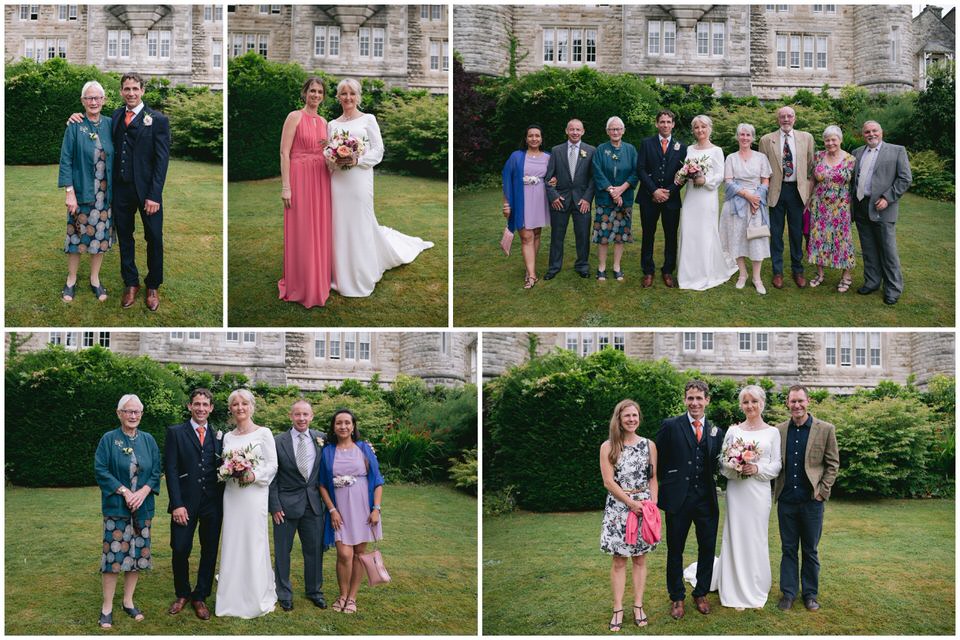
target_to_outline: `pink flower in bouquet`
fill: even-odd
[[[336,148],[336,154],[342,158],[350,157],[354,152],[351,148],[346,145],[342,145]]]
[[[753,463],[757,459],[757,455],[755,451],[749,449],[743,452],[742,457],[744,463]]]

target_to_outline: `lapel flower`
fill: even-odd
[[[715,426],[713,426],[711,430],[710,435],[712,437],[716,437],[718,434],[718,428]]]
[[[614,153],[611,157],[614,161],[616,161],[620,158],[619,157],[618,155]]]
[[[325,440],[323,435],[321,435],[316,437],[316,442],[318,447],[323,448],[325,445]]]
[[[130,455],[134,452],[132,447],[127,447],[123,446],[123,442],[119,440],[115,440],[114,443],[120,449],[123,454]]]
[[[586,158],[587,156],[587,155],[586,151],[581,149],[580,152],[580,157],[582,158]]]
[[[143,119],[144,126],[148,126],[147,127],[151,126],[153,121],[152,117],[148,114],[146,114]]]
[[[675,142],[673,146],[674,151],[679,151],[680,149],[680,144],[679,142]]]
[[[216,434],[216,438],[218,441],[223,439],[223,433],[221,430],[217,430]]]

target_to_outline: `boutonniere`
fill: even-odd
[[[98,133],[91,131],[84,126],[80,126],[80,131],[88,136],[91,140],[95,141],[98,140]]]
[[[715,426],[713,426],[711,430],[710,435],[712,437],[716,437],[718,434],[718,428]]]
[[[320,435],[322,436],[317,436],[315,439],[318,447],[323,448],[325,445],[325,440],[324,436]]]
[[[217,430],[216,434],[216,438],[218,441],[222,440],[223,436],[223,432],[221,430]]]
[[[148,127],[152,125],[153,120],[151,116],[147,113],[144,117],[143,121],[144,125]]]
[[[611,158],[615,161],[617,161],[619,158],[619,156],[615,153],[611,155]]]
[[[121,440],[115,440],[114,443],[120,449],[123,454],[127,455],[131,455],[133,452],[133,447],[125,447]]]
[[[674,151],[679,151],[680,149],[680,142],[675,142],[673,146]]]
[[[582,158],[586,158],[587,156],[587,155],[586,151],[582,150],[580,150],[580,157]]]

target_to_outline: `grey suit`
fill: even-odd
[[[592,175],[592,160],[596,148],[581,141],[575,172],[571,175],[568,157],[568,149],[569,141],[565,142],[552,148],[544,181],[548,181],[554,177],[558,178],[556,186],[546,185],[547,196],[550,204],[559,197],[563,197],[563,210],[557,210],[550,206],[551,226],[551,241],[547,274],[555,274],[561,270],[563,259],[563,246],[569,218],[572,214],[577,256],[573,269],[582,274],[589,272],[589,254],[592,217],[589,208],[586,213],[580,213],[579,204],[581,199],[592,203],[595,185]]]
[[[275,436],[278,462],[278,471],[269,488],[269,509],[272,514],[284,511],[284,523],[274,525],[275,567],[276,592],[279,600],[292,600],[292,591],[290,579],[290,558],[294,537],[298,532],[304,557],[304,578],[306,595],[311,600],[322,596],[322,580],[323,528],[324,508],[318,489],[321,458],[321,447],[316,443],[321,433],[308,428],[309,443],[314,447],[315,456],[308,478],[304,479],[298,468],[292,431],[287,431]]]
[[[874,163],[869,193],[865,193],[862,201],[857,199],[858,184],[866,177],[860,175],[867,146],[862,146],[852,151],[857,161],[851,187],[854,218],[859,234],[864,265],[864,286],[870,289],[878,289],[882,282],[884,298],[896,300],[903,292],[903,278],[896,243],[895,226],[898,216],[898,202],[913,181],[906,150],[903,146],[882,142]],[[876,202],[881,197],[885,198],[889,205],[882,211],[876,211]]]

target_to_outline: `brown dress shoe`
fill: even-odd
[[[710,613],[710,607],[705,596],[695,596],[694,599],[696,606],[697,610],[702,614],[706,615]]]
[[[674,288],[677,286],[672,274],[667,273],[663,273],[662,278],[665,285],[669,288]]]
[[[798,272],[793,274],[793,279],[798,288],[803,288],[807,286],[807,281],[803,274]]]
[[[642,280],[642,288],[648,288],[652,287],[653,283],[653,275],[645,274]]]
[[[184,607],[187,603],[188,599],[184,597],[179,597],[169,606],[168,613],[171,615],[175,615],[179,613]]]
[[[671,616],[675,619],[680,620],[685,614],[684,603],[683,599],[679,601],[673,601],[671,607]]]
[[[209,620],[211,616],[210,612],[204,601],[199,600],[195,600],[191,602],[191,604],[195,611],[197,617],[202,620]]]
[[[155,311],[159,308],[160,301],[157,289],[147,288],[146,293],[145,301],[147,308],[151,311]]]
[[[121,302],[122,308],[129,308],[134,304],[138,293],[141,288],[137,285],[133,286],[129,286],[125,287]]]
[[[774,288],[779,289],[783,288],[783,274],[774,274],[772,281]]]

